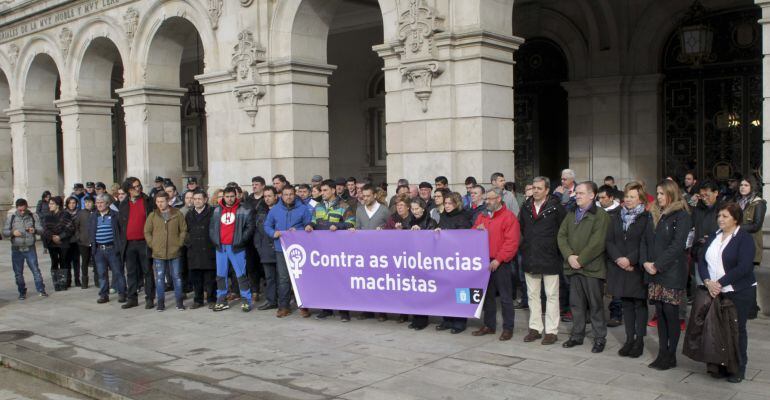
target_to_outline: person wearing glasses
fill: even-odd
[[[144,228],[147,217],[153,210],[154,204],[150,197],[143,193],[143,187],[140,180],[135,177],[129,177],[124,181],[122,189],[129,195],[118,205],[120,234],[122,239],[120,252],[123,256],[126,270],[127,300],[120,308],[128,309],[138,306],[138,290],[140,273],[144,276],[145,309],[153,309],[155,298],[155,283],[150,264],[150,252],[144,234]]]

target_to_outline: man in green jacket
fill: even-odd
[[[158,192],[155,197],[156,208],[146,219],[144,230],[144,235],[148,246],[152,251],[157,303],[157,311],[165,311],[165,276],[167,271],[171,273],[175,291],[176,305],[178,310],[184,310],[181,271],[180,253],[187,234],[187,226],[185,218],[179,210],[169,205],[169,195],[165,192]]]
[[[592,182],[584,182],[575,187],[576,209],[568,213],[561,225],[558,235],[558,245],[564,260],[564,274],[570,285],[570,305],[573,317],[573,323],[569,341],[564,342],[563,347],[568,348],[584,344],[586,319],[589,309],[594,337],[593,353],[603,352],[606,342],[607,329],[603,308],[603,285],[606,274],[605,251],[605,242],[610,219],[607,213],[596,205],[594,200],[598,191],[596,184]]]

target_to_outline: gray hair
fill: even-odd
[[[106,205],[110,205],[112,201],[112,200],[111,196],[106,193],[103,193],[96,196],[95,201],[101,201],[105,203]]]
[[[542,176],[538,176],[534,178],[533,179],[533,183],[536,182],[543,182],[545,186],[546,189],[550,189],[550,180],[548,177]]]
[[[574,180],[576,179],[576,174],[574,170],[570,169],[563,169],[561,175],[571,179]]]
[[[492,188],[486,191],[486,193],[494,193],[498,196],[502,198],[503,196],[503,190],[499,188],[495,187]]]

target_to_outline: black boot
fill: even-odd
[[[628,337],[626,341],[622,348],[618,351],[618,355],[622,357],[626,357],[629,356],[630,351],[635,342],[633,338]]]
[[[634,341],[632,346],[629,352],[628,353],[628,357],[635,358],[637,358],[641,356],[644,352],[644,342],[643,337],[637,337]]]
[[[658,355],[654,361],[648,365],[649,368],[658,369],[660,369],[661,365],[664,364],[667,358],[667,351],[664,349],[659,349]]]

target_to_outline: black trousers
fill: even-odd
[[[82,284],[87,285],[89,281],[89,268],[91,268],[93,272],[94,280],[94,284],[98,286],[98,276],[95,264],[93,261],[91,250],[92,250],[90,246],[85,246],[79,245],[80,260],[81,270],[81,278]]]
[[[748,359],[747,354],[747,330],[746,328],[749,312],[756,302],[756,286],[753,286],[739,291],[723,293],[723,296],[733,301],[736,307],[738,321],[739,339],[739,370],[741,375],[744,376]]]
[[[216,270],[189,269],[190,282],[192,285],[194,293],[194,302],[200,304],[204,304],[204,292],[206,295],[206,301],[209,303],[216,303]]]
[[[260,259],[259,254],[253,246],[246,246],[246,273],[249,279],[250,287],[252,294],[260,292],[260,284],[261,280],[265,279],[266,274],[265,273]]]
[[[604,283],[602,279],[587,277],[580,274],[569,275],[570,307],[573,318],[573,323],[570,338],[581,342],[585,336],[586,319],[590,317],[595,342],[606,340],[607,331],[603,300],[603,289]]]
[[[138,241],[127,241],[125,255],[127,290],[127,297],[129,301],[137,301],[138,297],[139,276],[140,270],[144,277],[144,289],[146,301],[154,301],[155,297],[155,287],[154,276],[150,263],[149,250],[145,241],[142,240]]]
[[[487,328],[496,329],[497,320],[496,318],[497,314],[496,295],[499,295],[502,309],[503,327],[504,330],[512,330],[514,325],[513,291],[512,280],[512,263],[503,263],[491,274],[488,285],[483,307],[484,315],[484,324]]]
[[[63,259],[64,267],[68,269],[67,274],[67,286],[71,286],[73,273],[74,273],[76,285],[80,280],[80,256],[79,245],[76,243],[70,243],[68,247],[62,250],[64,251]]]
[[[58,247],[48,247],[49,256],[51,261],[51,271],[52,271],[51,275],[53,276],[53,271],[62,268],[67,268],[63,261],[63,257],[64,253],[63,249]]]
[[[646,330],[648,315],[647,300],[627,297],[621,297],[623,318],[627,337],[627,341],[643,338],[646,334]]]

